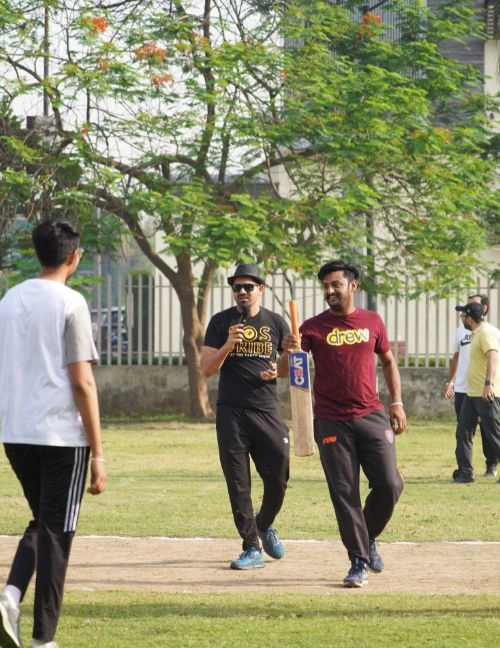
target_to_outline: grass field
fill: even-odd
[[[284,594],[278,596],[245,594],[236,590],[229,595],[177,594],[129,591],[72,591],[67,592],[58,637],[61,647],[184,646],[236,646],[279,643],[284,646],[457,646],[488,646],[497,643],[500,630],[500,595],[410,596],[400,594],[363,596]],[[231,517],[224,481],[220,472],[214,431],[212,425],[157,424],[108,427],[104,433],[109,477],[108,492],[97,498],[85,497],[78,534],[187,537],[198,536],[235,538],[235,547],[239,546]],[[456,485],[450,480],[454,464],[454,423],[451,419],[435,421],[411,420],[408,432],[398,439],[398,463],[405,478],[405,490],[382,541],[456,541],[467,540],[500,541],[500,483],[483,477],[484,463],[478,438],[475,459],[477,482],[472,485]],[[318,455],[300,459],[292,457],[291,478],[284,507],[279,517],[279,532],[283,538],[339,539]],[[0,460],[1,515],[0,534],[17,535],[27,520],[27,510],[17,484],[3,456]],[[26,598],[23,632],[29,638],[31,593]],[[261,493],[259,479],[254,480],[254,500],[257,505]],[[9,565],[1,564],[0,577],[5,578]],[[492,578],[498,578],[498,565],[492,565]]]
[[[283,594],[278,596],[248,594],[214,595],[173,594],[113,591],[94,593],[67,591],[58,637],[61,648],[119,648],[131,646],[143,648],[208,648],[254,646],[345,648],[423,648],[490,647],[497,644],[500,630],[498,596],[360,596],[356,590],[351,592],[352,596],[312,596]],[[23,620],[24,637],[29,637],[29,620]]]

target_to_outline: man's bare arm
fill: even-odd
[[[69,378],[75,402],[82,419],[89,443],[91,452],[91,481],[88,492],[92,494],[99,494],[105,490],[107,478],[104,462],[101,433],[98,398],[97,389],[90,362],[75,362],[68,365]]]
[[[381,364],[384,377],[391,399],[391,403],[389,407],[389,417],[395,428],[395,434],[401,434],[406,428],[406,416],[403,405],[401,391],[401,384],[399,371],[394,357],[391,350],[378,356]]]

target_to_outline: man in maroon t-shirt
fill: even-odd
[[[355,266],[339,261],[332,261],[322,266],[318,274],[329,310],[305,321],[300,328],[302,349],[312,353],[315,367],[314,390],[314,423],[315,437],[336,515],[342,541],[347,550],[352,565],[344,580],[345,587],[360,587],[368,582],[368,569],[374,572],[382,572],[384,565],[376,546],[376,539],[388,523],[403,489],[403,481],[397,468],[394,435],[402,433],[406,427],[406,418],[401,399],[401,389],[399,372],[389,344],[384,324],[377,313],[354,306],[354,295],[358,286],[358,271]],[[391,398],[388,417],[379,398],[376,387],[375,353],[378,356]],[[363,508],[360,497],[360,466],[368,478],[370,490]],[[300,343],[291,335],[284,338],[283,345],[287,351]]]

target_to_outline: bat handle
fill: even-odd
[[[292,333],[297,340],[301,339],[300,338],[299,329],[298,317],[297,304],[295,300],[291,300],[289,303],[290,316],[291,320],[291,325]]]

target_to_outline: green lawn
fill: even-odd
[[[363,596],[352,590],[349,596],[263,595],[235,593],[228,595],[207,595],[124,592],[70,592],[66,596],[58,640],[62,648],[121,648],[126,646],[184,648],[203,648],[253,646],[371,648],[401,647],[416,648],[490,647],[497,644],[500,631],[500,597],[496,596]],[[25,622],[25,635],[29,636],[29,622]]]
[[[109,482],[105,495],[85,498],[79,528],[79,534],[128,535],[138,536],[159,535],[179,537],[203,536],[214,537],[236,537],[224,481],[220,468],[213,425],[168,424],[163,425],[107,428],[104,432]],[[494,480],[482,477],[484,463],[478,438],[475,458],[477,481],[474,485],[457,485],[450,480],[454,466],[454,425],[452,419],[441,421],[411,421],[408,432],[397,438],[398,462],[405,479],[405,488],[392,521],[381,539],[385,541],[500,540],[500,485]],[[317,454],[306,458],[292,457],[291,476],[284,506],[279,518],[280,533],[285,538],[338,539],[337,529],[319,458]],[[24,499],[4,457],[0,461],[0,484],[3,504],[0,522],[0,534],[18,534],[27,516]],[[257,476],[254,480],[254,500],[257,505],[261,494],[260,481]],[[366,479],[362,487],[366,493]]]
[[[124,591],[67,591],[58,639],[62,648],[82,647],[117,648],[128,646],[242,646],[248,644],[279,644],[285,646],[406,646],[489,646],[497,643],[500,629],[500,596],[394,595],[353,596],[327,595],[249,595],[236,590],[229,595],[201,595]],[[227,537],[236,539],[224,483],[219,466],[213,425],[164,423],[108,427],[104,432],[109,480],[107,492],[99,497],[85,497],[78,534],[147,536],[151,535]],[[475,540],[500,541],[500,483],[483,477],[484,463],[478,438],[475,459],[477,482],[471,485],[457,485],[450,481],[454,463],[454,421],[450,420],[410,421],[409,431],[397,440],[399,465],[405,479],[405,490],[382,542],[403,541]],[[291,478],[285,504],[279,518],[280,535],[285,538],[339,539],[318,455],[306,458],[292,458]],[[17,484],[3,456],[0,460],[1,511],[0,534],[18,535],[27,519],[27,510]],[[23,633],[26,638],[30,633],[31,591],[24,605]],[[258,478],[254,480],[255,501],[258,506],[261,490]],[[1,565],[0,574],[4,579],[9,565]],[[492,578],[497,578],[498,565],[492,565]]]

